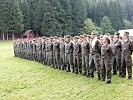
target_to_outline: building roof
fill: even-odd
[[[32,30],[28,30],[22,35],[26,36],[30,34],[28,33],[32,33],[32,34],[35,38],[35,35],[33,31]]]

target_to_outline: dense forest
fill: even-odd
[[[77,35],[85,33],[89,34],[90,32],[94,31],[98,34],[110,33],[111,34],[121,29],[126,29],[133,28],[133,0],[0,0],[0,34],[15,33],[22,33],[27,30],[31,29],[37,34],[39,34],[49,36],[53,35],[62,36],[66,34],[75,35]]]

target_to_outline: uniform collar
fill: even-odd
[[[123,41],[125,42],[125,43],[129,41],[129,39],[127,39]]]

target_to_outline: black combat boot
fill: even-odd
[[[121,77],[122,78],[126,78],[126,75],[122,74]]]
[[[72,73],[75,73],[74,67],[72,70]]]
[[[94,72],[91,72],[90,77],[93,78],[94,78]]]
[[[79,70],[79,74],[82,74],[82,70]]]
[[[106,82],[106,84],[110,84],[111,82],[111,80],[110,80]]]
[[[69,65],[68,68],[66,71],[67,72],[71,72],[70,67]]]
[[[132,80],[132,77],[130,76],[128,76],[128,80]]]
[[[115,71],[114,70],[113,75],[117,75],[117,72]]]
[[[98,72],[98,76],[97,80],[101,80],[101,76]]]
[[[86,75],[86,72],[84,72],[83,75]]]
[[[78,71],[76,71],[75,74],[78,74]]]
[[[119,77],[123,76],[122,75],[121,71],[119,74]]]
[[[85,76],[90,77],[90,73],[89,73]]]
[[[105,78],[102,78],[101,81],[105,81]]]

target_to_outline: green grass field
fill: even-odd
[[[97,81],[96,78],[92,79],[91,78],[87,78],[81,75],[77,75],[70,73],[68,73],[48,67],[38,63],[17,58],[13,57],[13,53],[12,42],[10,41],[0,41],[0,100],[32,100],[30,99],[37,100],[88,100],[133,100],[133,81],[131,80],[124,79],[120,78],[117,76],[113,76],[112,80],[112,84],[105,84],[105,82]]]

